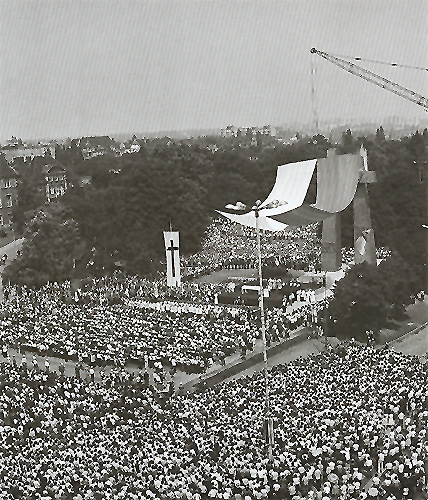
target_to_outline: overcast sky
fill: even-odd
[[[1,74],[0,89],[1,100],[0,141],[13,135],[25,138],[55,138],[135,132],[221,127],[231,124],[240,125],[286,124],[294,121],[309,122],[313,119],[311,95],[311,46],[332,53],[428,67],[428,0],[0,0],[1,12],[0,46]],[[358,78],[315,56],[317,71],[315,82],[318,113],[321,121],[354,118],[381,120],[386,116],[428,117],[421,108]],[[428,72],[398,69],[366,63],[366,67],[428,97]]]

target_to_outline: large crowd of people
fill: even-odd
[[[101,303],[97,300],[78,302],[64,300],[64,285],[50,284],[37,291],[24,288],[9,294],[8,300],[3,303],[0,321],[0,342],[23,351],[32,351],[40,354],[84,361],[92,360],[95,364],[123,364],[130,362],[140,363],[147,356],[152,367],[157,361],[189,373],[204,371],[215,361],[224,359],[244,346],[246,351],[251,351],[260,333],[259,314],[256,308],[172,301],[156,301],[132,299],[118,303]],[[302,325],[310,323],[310,311],[303,307],[289,313],[279,308],[266,311],[269,342],[279,341],[288,337],[291,331]],[[84,293],[92,294],[91,290]]]
[[[422,358],[349,341],[286,364],[273,367],[268,372],[269,410],[266,414],[264,376],[260,372],[209,388],[200,383],[192,394],[174,386],[174,370],[200,373],[233,353],[252,351],[260,334],[259,308],[219,304],[219,294],[233,291],[234,283],[197,283],[185,280],[180,288],[168,289],[163,278],[149,280],[117,273],[112,276],[76,282],[50,283],[38,290],[5,286],[5,299],[0,308],[0,342],[5,359],[0,364],[0,500],[170,500],[421,500],[428,497],[428,372]],[[217,220],[209,227],[202,254],[183,260],[183,268],[191,276],[229,267],[255,267],[255,231]],[[314,289],[295,289],[285,295],[283,305],[266,309],[266,330],[268,345],[285,339],[302,324],[317,328],[328,298],[316,301]],[[315,226],[286,233],[263,234],[263,262],[295,269],[316,269],[319,263],[319,246]],[[47,362],[39,368],[30,352],[89,362],[84,378],[76,363],[74,376],[65,377],[63,363],[55,374]],[[7,354],[8,345],[25,353],[19,364]],[[95,379],[93,365],[115,364]],[[266,428],[267,417],[273,424],[270,457]],[[281,279],[269,280],[271,290],[283,287]],[[126,362],[138,363],[133,373],[125,369]],[[352,261],[352,252],[344,251],[344,263]],[[389,252],[382,248],[378,258],[385,258]]]
[[[156,302],[160,307],[156,309],[144,307],[137,300],[110,304],[94,302],[84,303],[68,303],[61,298],[61,285],[52,284],[39,290],[22,289],[3,304],[0,322],[0,342],[20,349],[36,351],[43,354],[68,358],[78,357],[85,360],[95,358],[95,362],[100,364],[116,362],[141,361],[147,354],[151,364],[159,361],[189,372],[202,372],[212,361],[215,356],[226,356],[238,349],[243,338],[252,344],[258,333],[253,317],[253,310],[240,310],[237,316],[226,311],[220,315],[211,313],[207,304],[205,314],[195,314],[176,303],[176,308],[167,310],[163,302]]]
[[[161,399],[141,377],[116,372],[98,383],[26,366],[12,366],[0,363],[0,499],[75,500],[105,499],[252,500],[266,499],[279,500],[419,500],[427,490],[428,371],[419,358],[349,342],[323,352],[274,367],[269,373],[270,415],[274,423],[274,440],[271,460],[268,455],[264,430],[265,412],[263,375],[259,373],[190,394],[176,394]]]
[[[215,284],[184,282],[183,286],[166,293],[158,280],[152,281],[117,273],[112,276],[80,282],[73,290],[72,282],[51,283],[39,289],[32,289],[25,287],[5,287],[5,300],[0,307],[0,343],[25,351],[32,351],[44,355],[92,362],[99,365],[110,364],[140,363],[147,356],[152,367],[157,361],[189,373],[202,372],[214,363],[240,350],[251,351],[260,333],[260,312],[254,307],[218,303],[218,295],[235,287],[235,283]],[[266,310],[268,343],[276,342],[289,338],[290,332],[303,325],[310,326],[317,322],[318,313],[324,306],[323,302],[309,302],[309,292],[296,290],[282,308],[271,308]],[[286,307],[295,301],[307,299],[308,303],[300,303],[300,307]]]
[[[202,274],[220,269],[237,268],[257,268],[257,245],[255,229],[242,226],[222,217],[214,220],[208,227],[202,242],[202,250],[196,254],[181,258],[183,269],[189,275]],[[282,265],[297,269],[307,269],[311,266],[319,267],[321,251],[320,243],[317,237],[317,224],[314,224],[288,231],[271,232],[267,231],[261,231],[261,247],[262,257],[265,264]]]
[[[255,229],[243,226],[222,217],[213,220],[207,229],[202,244],[202,250],[196,254],[181,258],[183,273],[188,276],[204,274],[221,269],[257,268],[257,245]],[[308,271],[321,269],[321,241],[319,237],[319,224],[312,224],[290,230],[274,232],[261,230],[261,252],[264,265],[283,266],[289,269],[295,269]],[[354,248],[342,248],[342,262],[346,265],[352,264],[354,260]],[[376,251],[378,259],[385,259],[391,254],[390,250],[380,246]]]
[[[342,248],[342,263],[347,267],[353,265],[355,257],[355,252],[354,248]],[[376,255],[378,262],[386,259],[392,255],[391,250],[385,247],[377,247],[376,250]]]

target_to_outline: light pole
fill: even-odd
[[[264,372],[265,394],[265,405],[264,428],[266,429],[268,446],[268,457],[271,461],[273,457],[274,432],[273,419],[271,416],[269,392],[268,367],[266,332],[265,316],[264,311],[264,297],[263,288],[262,267],[261,246],[259,216],[261,210],[277,207],[286,203],[275,200],[261,208],[261,201],[257,200],[251,211],[253,211],[255,216],[255,223],[257,247],[258,268],[259,280],[259,301],[261,324],[261,331],[263,347]],[[228,205],[225,207],[234,210],[246,210],[246,205],[241,202],[237,202],[236,205]]]
[[[325,347],[326,351],[328,349],[327,332],[327,280],[327,272],[326,270],[323,277],[324,291],[324,317],[323,332]]]
[[[419,160],[412,162],[419,167],[419,180],[425,184],[425,196],[426,212],[425,214],[428,218],[428,160]],[[424,287],[425,297],[428,297],[428,231],[426,237],[425,250],[426,254],[425,263],[425,280]],[[421,227],[427,228],[426,224]]]
[[[273,454],[272,447],[273,449],[273,422],[270,413],[269,388],[268,377],[268,364],[267,351],[266,330],[264,312],[264,297],[263,286],[262,269],[261,246],[259,222],[260,200],[257,200],[256,205],[252,209],[255,215],[258,262],[259,284],[259,300],[261,323],[261,330],[263,346],[264,371],[265,393],[265,428],[267,433],[268,443],[268,456],[271,461]]]
[[[427,232],[426,257],[425,263],[426,267],[426,280],[424,294],[427,298],[428,296],[428,231]],[[428,230],[428,226],[428,225],[422,224],[422,226],[423,228]],[[427,196],[427,205],[428,203],[428,194]]]

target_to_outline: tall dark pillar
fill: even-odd
[[[369,197],[367,184],[376,182],[376,175],[374,171],[363,170],[353,202],[354,218],[354,238],[355,260],[355,264],[359,264],[363,262],[376,265],[376,251],[374,233],[372,226],[369,203]]]
[[[321,265],[322,271],[330,272],[339,270],[341,266],[341,228],[340,213],[331,216],[323,221],[322,232],[321,255]]]
[[[323,221],[322,232],[321,257],[321,267],[322,271],[336,271],[340,269],[341,265],[341,233],[340,214],[335,214]],[[336,157],[336,151],[330,148],[327,152],[327,157],[332,159],[332,158]],[[335,162],[339,160],[331,160]]]

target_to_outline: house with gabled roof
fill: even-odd
[[[80,148],[84,159],[89,159],[94,157],[101,156],[107,154],[116,154],[116,150],[118,149],[118,146],[113,139],[108,136],[90,136],[86,137],[83,137],[79,139],[75,139],[72,141],[76,146]]]
[[[47,203],[55,200],[64,194],[68,186],[66,171],[64,166],[57,160],[49,156],[44,157],[35,157],[30,163],[22,172],[23,175],[27,175],[32,177],[34,183],[38,185],[39,190],[45,194]]]

